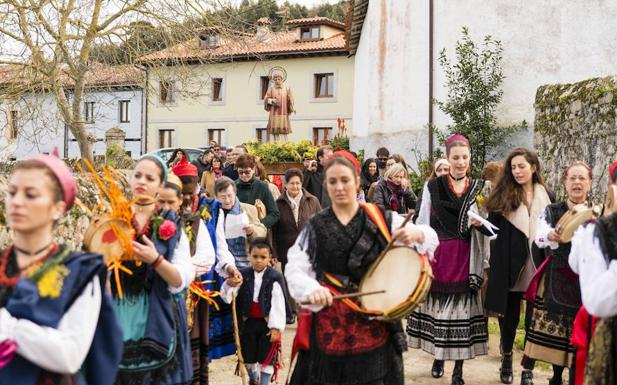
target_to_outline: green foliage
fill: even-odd
[[[439,61],[446,75],[446,86],[448,90],[448,98],[444,101],[435,101],[439,108],[452,119],[453,123],[447,127],[447,135],[454,133],[459,133],[464,135],[469,139],[472,152],[472,174],[478,176],[485,163],[498,145],[504,143],[507,138],[516,130],[516,126],[510,127],[497,127],[495,111],[501,101],[503,93],[502,84],[505,77],[502,70],[502,57],[503,49],[500,41],[494,39],[489,35],[484,37],[482,44],[477,44],[470,38],[468,27],[463,27],[461,40],[457,41],[455,50],[456,56],[456,62],[452,62],[446,55],[445,48],[440,52]]]
[[[293,143],[289,142],[285,143],[278,142],[272,143],[266,143],[250,142],[246,144],[249,154],[259,157],[263,164],[275,164],[279,162],[302,162],[304,157],[315,157],[318,147],[314,146],[309,140],[304,140],[297,143]]]
[[[417,169],[413,170],[409,175],[412,190],[418,195],[420,195],[425,182],[426,182],[432,173],[433,169],[434,160],[445,157],[443,153],[440,149],[435,150],[431,156],[426,156],[420,151],[413,149],[412,153],[416,159]]]
[[[112,144],[107,147],[105,157],[105,164],[115,169],[129,169],[133,167],[134,163],[133,159],[128,155],[125,149],[120,146]]]
[[[349,143],[349,138],[346,136],[337,136],[328,142],[328,143],[335,151],[339,149],[343,149],[348,151],[350,150]]]

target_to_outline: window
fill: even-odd
[[[308,26],[304,27],[300,27],[300,40],[303,41],[308,41],[319,40],[320,38],[320,27],[318,26]]]
[[[224,135],[225,129],[208,129],[208,142],[210,142],[214,141],[220,144],[224,143],[223,142]]]
[[[90,123],[94,123],[94,109],[95,103],[93,102],[85,102],[84,105],[84,116],[85,122]]]
[[[270,138],[267,132],[267,128],[256,128],[256,138],[259,143],[265,143],[269,142]]]
[[[14,110],[11,110],[10,113],[9,120],[9,124],[8,139],[13,140],[17,138],[18,126],[18,111]]]
[[[172,81],[160,81],[159,84],[160,97],[159,99],[161,104],[173,103],[175,101],[174,98],[174,87],[175,83]]]
[[[214,101],[222,101],[223,99],[223,79],[221,78],[212,78],[212,89],[211,100]]]
[[[173,138],[174,130],[172,129],[160,129],[159,132],[159,148],[173,147]]]
[[[130,101],[128,100],[123,100],[119,101],[119,117],[120,123],[126,123],[130,122],[129,117],[129,105]]]
[[[325,98],[334,96],[334,73],[319,73],[314,75],[314,98]]]
[[[216,34],[210,34],[208,35],[202,35],[199,37],[200,41],[200,48],[204,49],[211,48],[215,48],[219,46],[219,36]]]
[[[327,144],[328,141],[331,140],[332,128],[330,127],[317,127],[313,128],[313,144],[317,146],[324,144]]]
[[[260,99],[263,100],[271,84],[271,80],[270,80],[269,76],[261,76],[260,79]]]

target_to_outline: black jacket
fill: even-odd
[[[222,174],[225,176],[226,176],[235,181],[238,180],[239,176],[234,164],[229,164],[231,165],[227,165],[223,170]]]
[[[381,207],[387,210],[392,210],[390,200],[391,195],[387,187],[387,183],[385,179],[381,179],[375,187],[372,202]],[[417,198],[413,191],[409,188],[403,191],[402,197],[399,201],[399,206],[397,212],[400,214],[407,214],[409,209],[414,209],[416,205]]]

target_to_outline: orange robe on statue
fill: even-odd
[[[285,135],[291,133],[291,126],[289,116],[290,113],[295,111],[293,97],[290,89],[284,86],[280,87],[272,86],[268,90],[264,98],[264,109],[269,112],[269,119],[267,127],[268,133],[272,135]],[[270,100],[274,100],[274,103],[269,103]]]

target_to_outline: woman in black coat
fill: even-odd
[[[523,148],[515,148],[505,160],[503,175],[492,191],[486,203],[486,209],[489,213],[489,221],[499,228],[498,235],[494,242],[491,253],[489,277],[484,309],[498,317],[501,335],[502,359],[500,378],[502,383],[509,384],[513,383],[512,364],[512,351],[520,314],[521,300],[540,262],[532,257],[541,255],[533,244],[536,236],[538,219],[546,207],[551,201],[542,180],[539,160],[534,151]],[[532,385],[532,371],[526,370],[522,372],[521,385]]]
[[[408,182],[406,169],[401,164],[397,163],[388,168],[383,178],[378,182],[374,190],[372,202],[386,210],[396,211],[400,214],[407,214],[408,210],[415,208],[417,197],[411,189]]]

